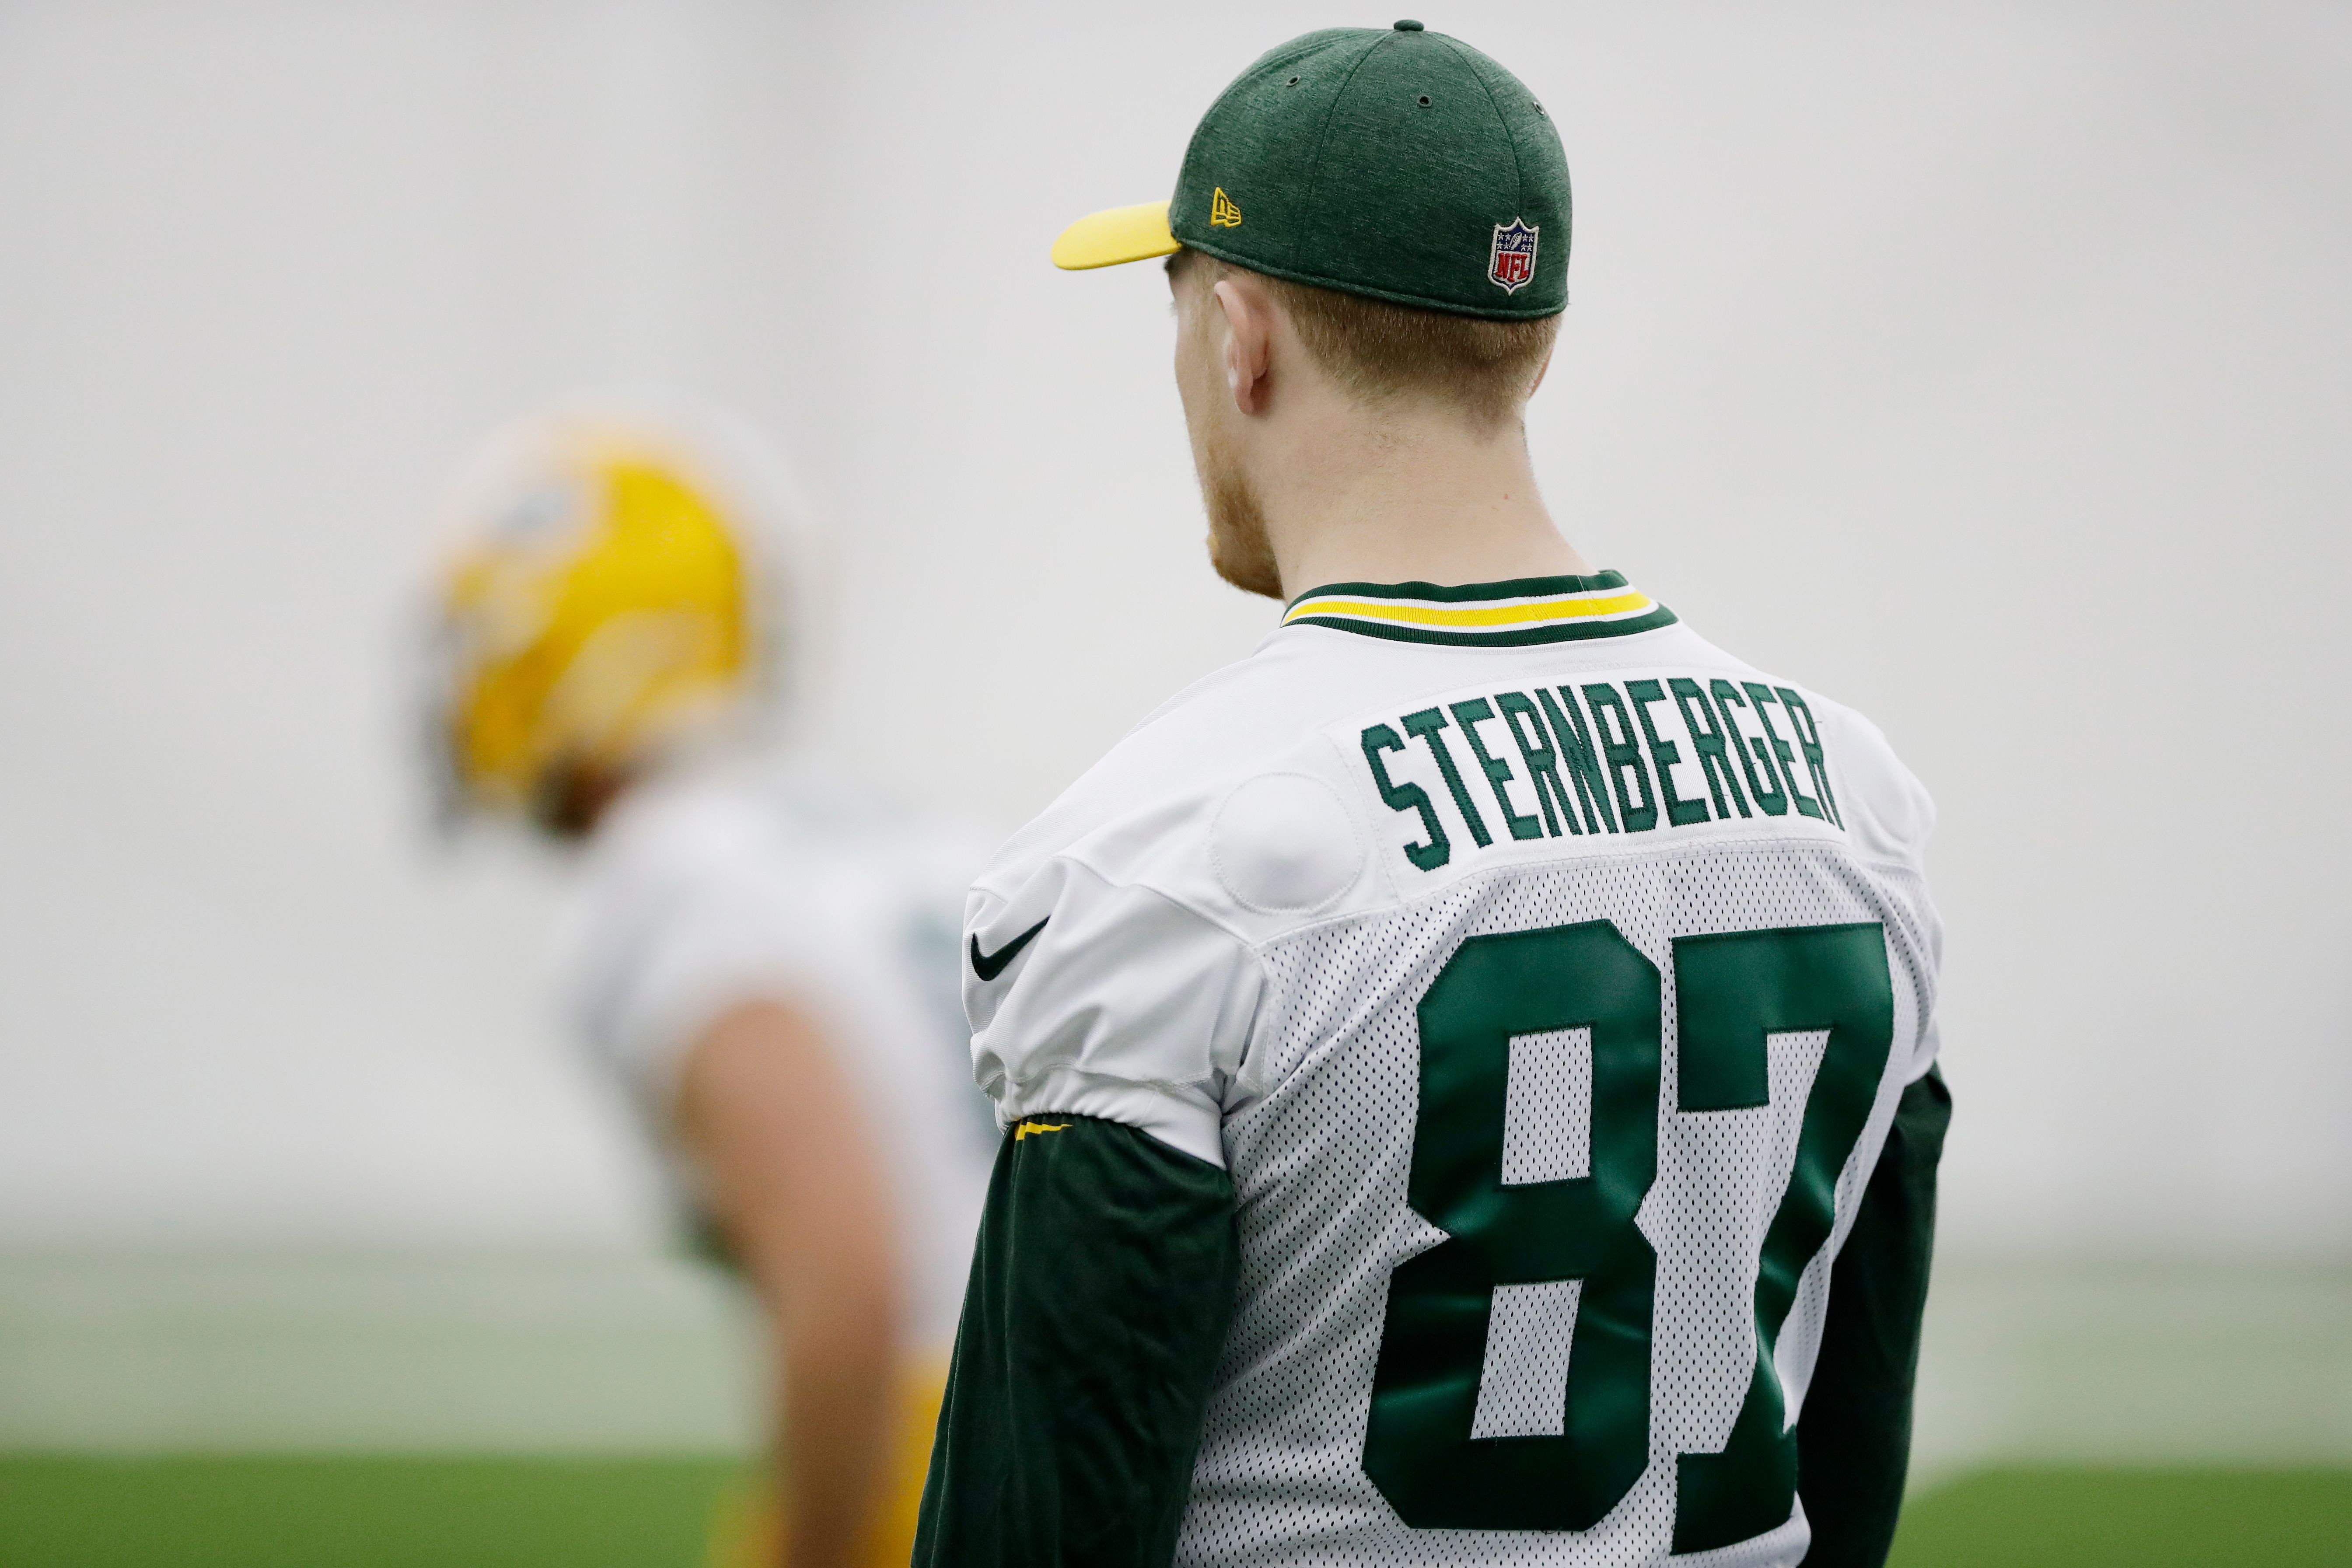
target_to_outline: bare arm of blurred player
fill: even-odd
[[[887,1183],[866,1112],[818,1026],[804,1014],[782,1002],[755,1000],[727,1011],[701,1036],[687,1058],[677,1106],[680,1134],[708,1175],[712,1209],[771,1314],[781,1437],[775,1451],[776,1486],[784,1521],[781,1562],[792,1568],[843,1568],[853,1562],[877,1504],[895,1430],[901,1288]]]

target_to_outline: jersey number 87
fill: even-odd
[[[1393,1269],[1363,1452],[1363,1469],[1406,1523],[1423,1529],[1580,1531],[1591,1528],[1625,1495],[1649,1463],[1653,1300],[1657,1260],[1635,1217],[1656,1176],[1662,1046],[1662,975],[1612,922],[1595,921],[1465,940],[1420,1001],[1420,1104],[1408,1189],[1411,1208],[1450,1237]],[[1891,1047],[1895,1010],[1882,925],[1871,921],[1675,938],[1672,947],[1679,1013],[1677,1111],[1720,1111],[1768,1105],[1768,1034],[1827,1030],[1822,1059],[1805,1103],[1792,1176],[1763,1237],[1753,1291],[1759,1352],[1747,1394],[1721,1453],[1679,1455],[1674,1552],[1702,1551],[1749,1539],[1786,1521],[1794,1507],[1798,1460],[1772,1354],[1803,1270],[1832,1233],[1835,1182],[1864,1129]],[[1496,1287],[1570,1281],[1579,1286],[1561,1426],[1558,1436],[1471,1437]],[[1591,1032],[1589,1175],[1505,1185],[1502,1157],[1512,1038],[1578,1028]]]

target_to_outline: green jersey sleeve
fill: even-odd
[[[1890,1550],[1903,1498],[1910,1445],[1913,1402],[1934,1232],[1937,1166],[1951,1111],[1950,1096],[1937,1068],[1906,1087],[1851,1231],[1833,1268],[1822,1346],[1798,1426],[1800,1492],[1812,1533],[1805,1568],[1879,1568]]]
[[[1238,1264],[1232,1183],[1224,1171],[1128,1125],[1073,1114],[1027,1116],[1007,1128],[992,1173],[927,1483],[913,1561],[917,1568],[1162,1568],[1171,1562],[1186,1505],[1205,1408],[1235,1298]]]

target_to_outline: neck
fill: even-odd
[[[1422,409],[1370,413],[1349,406],[1330,408],[1263,470],[1257,489],[1286,598],[1337,582],[1467,584],[1539,576],[1591,574],[1595,568],[1560,534],[1538,493],[1521,428],[1517,423],[1484,437],[1445,411]]]

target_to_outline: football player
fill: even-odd
[[[1286,606],[1257,653],[1172,699],[998,854],[969,900],[966,998],[978,1073],[1003,1123],[916,1549],[924,1568],[1010,1565],[1863,1563],[1884,1558],[1900,1500],[1946,1096],[1936,1068],[1938,926],[1922,870],[1933,807],[1877,730],[1852,709],[1729,654],[1564,540],[1537,491],[1522,429],[1566,303],[1570,188],[1554,120],[1526,84],[1464,43],[1408,22],[1302,36],[1250,65],[1200,121],[1171,199],[1081,219],[1053,249],[1068,269],[1168,256],[1177,375],[1221,574]]]
[[[961,837],[889,813],[813,769],[759,763],[753,754],[782,641],[776,568],[798,514],[769,459],[724,421],[654,405],[568,406],[500,435],[459,488],[454,539],[439,574],[436,747],[456,805],[522,822],[584,850],[580,896],[565,944],[569,1011],[585,1045],[625,1082],[709,1224],[754,1287],[772,1322],[777,1509],[744,1551],[761,1561],[807,1568],[905,1563],[993,1133],[973,1086],[955,977],[961,890],[983,855]]]

